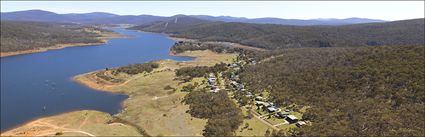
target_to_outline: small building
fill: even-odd
[[[274,107],[275,106],[274,103],[270,102],[269,101],[269,105],[266,107]]]
[[[297,127],[302,127],[300,126],[306,125],[306,122],[302,121],[298,121],[296,124]]]
[[[286,120],[290,123],[294,123],[298,121],[298,118],[296,116],[292,115],[288,115],[286,118]]]
[[[261,106],[265,104],[265,102],[259,101],[255,101],[255,103],[257,106]]]
[[[265,107],[270,106],[270,103],[266,102],[264,102],[263,105]],[[265,109],[267,109],[266,107]]]
[[[255,100],[260,101],[264,100],[263,99],[263,97],[259,96],[258,95],[255,99]]]
[[[284,112],[277,112],[275,115],[276,117],[281,119],[286,118],[289,114],[290,113]]]
[[[273,106],[272,107],[268,107],[267,110],[269,113],[272,113],[277,111],[279,109]]]
[[[214,77],[211,77],[207,79],[209,80],[207,81],[214,82],[216,81],[216,78]]]

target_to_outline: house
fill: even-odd
[[[234,67],[233,68],[240,66],[238,64],[234,63],[230,65],[232,66],[230,67]]]
[[[211,82],[215,82],[216,80],[216,78],[215,77],[212,77],[208,78],[208,81]]]
[[[296,116],[292,115],[288,115],[286,118],[286,120],[290,123],[294,123],[298,121],[298,118]]]
[[[268,107],[274,107],[274,103],[270,102],[269,102],[267,106]]]
[[[238,84],[237,87],[238,90],[244,89],[244,85],[242,84]]]
[[[270,105],[268,102],[264,102],[263,105],[265,107],[270,106]],[[263,108],[266,109],[268,108]]]
[[[270,107],[268,107],[267,110],[269,113],[272,113],[277,111],[279,109],[273,106]]]
[[[254,103],[258,106],[261,106],[265,104],[266,103],[261,101],[257,101]]]
[[[290,114],[286,112],[278,112],[274,115],[278,118],[282,118],[280,119],[285,118]]]
[[[208,85],[211,86],[216,85],[216,77],[215,79],[214,75],[210,74],[210,75],[208,79]]]
[[[306,122],[302,121],[298,121],[296,124],[297,127],[300,127],[306,124]]]

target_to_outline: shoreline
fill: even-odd
[[[52,50],[56,50],[70,47],[89,46],[96,46],[107,43],[110,39],[121,38],[127,38],[129,37],[125,36],[119,34],[115,32],[111,32],[109,33],[102,33],[100,37],[96,37],[102,42],[88,43],[69,43],[55,44],[54,46],[28,50],[19,51],[5,52],[0,52],[0,57],[5,57],[21,55],[36,53],[49,51]]]

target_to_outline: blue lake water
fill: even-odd
[[[134,63],[142,63],[154,60],[167,59],[171,59],[179,61],[184,61],[191,60],[191,57],[169,56],[169,49],[174,43],[174,41],[161,34],[139,32],[117,28],[111,30],[130,37],[130,38],[111,39],[108,43],[97,46],[93,46],[73,47],[32,54],[5,57],[1,57],[1,131],[12,128],[36,118],[57,114],[70,111],[86,109],[103,111],[112,114],[120,112],[121,103],[128,96],[93,90],[75,82],[71,78],[76,75],[110,67],[115,67],[122,66]],[[43,111],[44,106],[47,108]]]

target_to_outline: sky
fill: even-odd
[[[257,1],[232,1],[230,2],[222,1],[159,1],[155,2],[151,1],[126,1],[122,2],[106,1],[62,1],[58,2],[52,1],[1,1],[1,12],[6,12],[36,9],[46,10],[58,13],[77,13],[100,12],[107,12],[122,15],[136,15],[145,14],[163,16],[170,16],[178,14],[196,15],[228,16],[254,18],[267,17],[273,17],[289,19],[307,19],[330,18],[336,18],[340,19],[345,18],[356,17],[377,19],[390,20],[388,21],[419,18],[424,18],[424,1],[269,1],[265,2]]]

